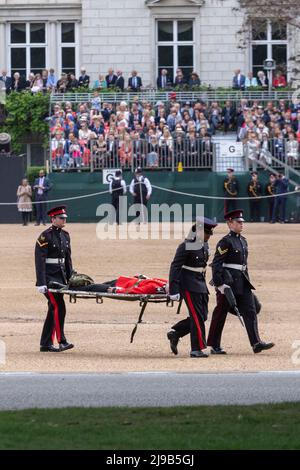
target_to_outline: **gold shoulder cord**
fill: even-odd
[[[237,195],[237,191],[233,192],[228,189],[228,186],[229,182],[224,181],[224,185],[225,189],[228,193],[228,194],[232,196],[236,196]]]

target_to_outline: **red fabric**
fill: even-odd
[[[185,291],[186,297],[187,299],[188,307],[192,315],[196,326],[199,342],[200,350],[205,349],[205,347],[203,341],[201,328],[199,322],[196,311],[194,306],[189,292],[187,291]]]
[[[53,294],[48,291],[49,298],[54,310],[54,325],[56,333],[56,335],[58,343],[60,343],[61,339],[61,333],[59,320],[58,305]],[[52,333],[52,339],[53,337],[53,331]]]
[[[286,87],[287,85],[286,80],[284,76],[281,76],[274,78],[273,83],[273,87]]]
[[[116,282],[116,287],[119,287],[118,292],[122,293],[135,294],[157,294],[157,288],[165,286],[167,283],[166,279],[155,278],[147,279],[140,280],[135,277],[130,277],[120,276]]]

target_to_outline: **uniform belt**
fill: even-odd
[[[183,265],[182,268],[188,270],[195,272],[205,273],[206,272],[206,268],[204,267],[194,267]]]
[[[247,265],[232,264],[228,263],[223,263],[223,267],[225,267],[238,270],[241,271],[246,271],[247,269]]]
[[[65,259],[63,258],[46,258],[46,264],[63,264],[65,263]]]

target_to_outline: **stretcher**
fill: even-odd
[[[57,289],[55,288],[50,288],[49,292],[62,294],[69,295],[69,299],[70,303],[76,303],[78,299],[95,299],[97,304],[102,304],[104,301],[104,299],[112,299],[122,301],[138,301],[141,309],[137,320],[131,334],[130,343],[132,343],[138,326],[142,321],[143,316],[146,308],[149,303],[165,303],[167,307],[173,307],[175,302],[171,300],[167,294],[136,294],[114,293],[91,292],[87,291],[71,290],[65,287]],[[182,302],[180,301],[177,310],[179,314]]]

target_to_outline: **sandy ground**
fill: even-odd
[[[184,338],[179,345],[179,354],[176,358],[170,351],[166,335],[172,324],[185,317],[187,310],[183,308],[180,316],[176,316],[176,308],[167,308],[163,305],[148,305],[143,322],[139,327],[134,342],[130,345],[130,335],[139,311],[139,303],[108,300],[102,305],[97,305],[94,300],[80,300],[74,305],[67,302],[66,337],[76,345],[74,350],[59,354],[39,353],[39,339],[46,311],[45,297],[36,292],[33,250],[36,238],[44,227],[8,225],[0,225],[0,258],[1,262],[0,283],[0,347],[6,346],[6,363],[0,365],[0,371],[81,372],[173,371],[188,372],[299,370],[300,366],[293,363],[292,354],[300,362],[293,344],[298,339],[300,348],[300,317],[299,313],[300,297],[300,256],[299,251],[300,225],[247,224],[244,233],[248,240],[250,252],[249,267],[251,277],[263,306],[259,319],[259,327],[262,339],[276,342],[276,347],[269,351],[256,355],[252,352],[245,332],[236,318],[230,315],[225,326],[222,346],[229,352],[227,356],[212,356],[207,359],[195,360],[189,358],[189,337]],[[167,277],[170,264],[179,240],[99,240],[96,235],[96,224],[69,224],[68,229],[71,235],[74,268],[90,275],[97,281],[112,279],[121,274],[143,273],[150,276]],[[216,230],[210,243],[212,254],[216,243],[228,230],[222,223]],[[209,320],[215,303],[214,291],[211,287],[210,310]]]

